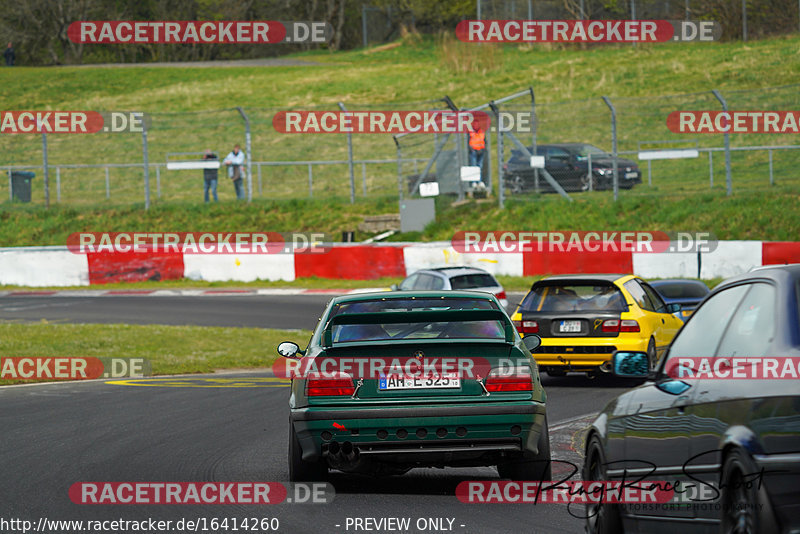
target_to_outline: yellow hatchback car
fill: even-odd
[[[521,335],[536,334],[542,338],[542,344],[533,354],[541,370],[545,370],[550,376],[562,376],[568,372],[585,372],[591,377],[610,372],[612,353],[617,350],[647,352],[652,370],[684,322],[672,314],[681,309],[677,304],[667,305],[653,288],[640,278],[633,275],[612,274],[564,275],[549,277],[535,282],[511,318]]]

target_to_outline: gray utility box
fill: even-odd
[[[401,222],[401,232],[423,231],[426,226],[431,222],[435,221],[435,203],[433,198],[424,198],[420,199],[409,199],[403,200],[399,203]]]

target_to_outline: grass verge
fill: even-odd
[[[0,323],[0,353],[5,357],[109,357],[143,358],[149,360],[154,375],[208,373],[221,369],[268,368],[277,357],[276,348],[281,341],[292,340],[302,345],[310,338],[311,332],[304,330],[291,331],[270,329],[148,325],[101,324],[54,324],[43,321],[39,323]],[[0,380],[1,385],[31,381]]]

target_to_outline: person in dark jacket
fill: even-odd
[[[5,59],[6,66],[14,66],[15,58],[15,52],[11,42],[9,42],[3,54]]]
[[[207,204],[209,201],[209,188],[211,191],[215,202],[218,202],[217,186],[218,182],[218,169],[214,168],[203,169],[204,183],[204,200]],[[218,160],[217,155],[213,153],[209,148],[205,152],[203,159],[206,160]]]

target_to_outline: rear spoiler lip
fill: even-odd
[[[323,330],[322,337],[324,347],[332,347],[332,327],[336,325],[349,324],[390,324],[407,323],[464,321],[477,320],[498,320],[502,322],[505,328],[505,338],[504,343],[515,343],[515,329],[508,316],[504,311],[495,309],[485,310],[455,310],[433,311],[387,312],[339,314],[330,319]],[[382,340],[394,343],[402,340]],[[417,343],[427,341],[423,339],[416,339]],[[364,342],[356,343],[363,346]]]

